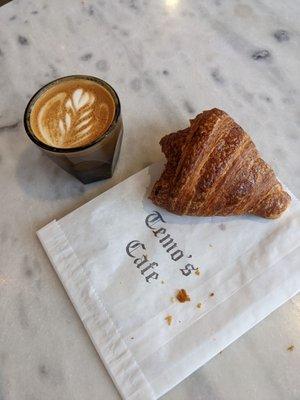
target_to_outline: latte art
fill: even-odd
[[[63,103],[64,113],[63,118],[59,120],[58,125],[59,131],[62,137],[67,134],[74,129],[74,135],[81,137],[86,133],[88,133],[92,127],[93,123],[93,118],[91,114],[93,109],[92,108],[95,98],[93,94],[89,92],[85,92],[80,88],[74,91],[71,96],[67,98],[64,105]],[[108,110],[106,105],[106,115]]]
[[[69,96],[64,92],[59,93],[55,96],[47,101],[41,108],[37,116],[37,126],[45,142],[50,144],[55,147],[59,147],[71,141],[74,147],[80,144],[83,140],[90,135],[96,122],[97,122],[93,115],[95,96],[90,92],[85,91],[81,88],[78,88]],[[107,123],[109,111],[108,107],[105,103],[101,103],[99,107],[101,115],[98,115],[105,126]],[[49,120],[48,116],[57,112],[57,118],[53,117]]]
[[[113,99],[106,89],[98,84],[88,81],[80,80],[76,80],[54,86],[38,99],[32,110],[31,122],[35,135],[43,142],[53,147],[63,148],[78,147],[89,143],[93,141],[100,135],[105,132],[111,123],[115,112],[114,107]]]

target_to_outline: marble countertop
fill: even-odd
[[[300,193],[300,57],[300,4],[291,0],[276,2],[269,0],[203,0],[90,0],[16,0],[0,8],[0,309],[0,400],[54,400],[120,399],[77,315],[38,241],[34,232],[53,219],[60,217],[149,164],[162,158],[158,142],[165,133],[184,127],[189,119],[201,110],[216,106],[229,112],[251,135],[266,160],[273,166],[281,180],[299,197]],[[27,139],[22,124],[23,109],[33,93],[44,84],[58,76],[81,73],[99,76],[112,84],[119,93],[123,109],[125,135],[119,163],[112,179],[84,186],[54,164]],[[176,400],[195,399],[218,400],[296,400],[300,398],[300,296],[290,301],[162,398]],[[293,351],[286,350],[293,344]]]

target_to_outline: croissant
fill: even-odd
[[[167,160],[164,172],[154,186],[149,197],[153,203],[179,215],[209,216],[221,216],[251,214],[267,218],[278,218],[287,208],[291,200],[289,194],[285,192],[270,166],[263,161],[249,135],[227,114],[223,111],[215,108],[201,113],[190,121],[190,127],[168,135],[162,138],[160,143]]]

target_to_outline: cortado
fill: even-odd
[[[42,142],[52,147],[65,149],[70,148],[74,148],[88,145],[92,143],[106,132],[110,126],[114,118],[116,112],[114,99],[107,89],[103,86],[95,81],[86,79],[67,79],[59,82],[49,87],[38,97],[33,106],[30,113],[30,124],[35,136]]]

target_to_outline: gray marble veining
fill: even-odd
[[[149,164],[162,158],[158,141],[164,134],[183,127],[198,112],[215,106],[225,109],[250,133],[264,157],[275,169],[279,177],[299,198],[300,194],[300,57],[299,2],[291,1],[251,0],[152,0],[51,0],[16,0],[0,8],[0,256],[0,400],[71,399],[119,399],[118,395],[35,235],[36,230],[51,220],[60,217]],[[60,76],[81,73],[96,75],[110,82],[120,95],[125,128],[125,138],[118,167],[112,179],[85,186],[57,167],[27,140],[22,124],[23,112],[30,96],[45,83]],[[300,368],[300,296],[291,300],[251,331],[166,395],[164,399],[251,400],[298,400],[300,396],[299,372]],[[286,350],[294,344],[293,351]]]

